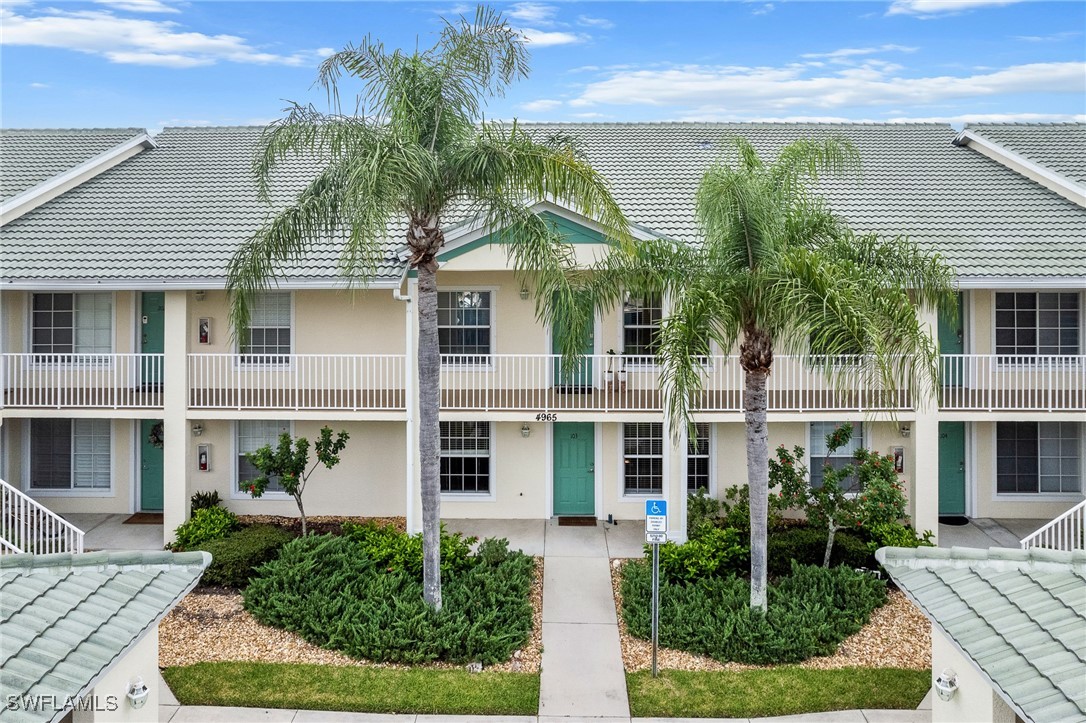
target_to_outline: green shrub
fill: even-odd
[[[405,571],[418,578],[422,578],[423,554],[422,534],[409,535],[389,525],[379,526],[373,520],[363,524],[343,523],[343,534],[358,542],[376,566],[390,572]],[[475,560],[471,555],[471,547],[478,539],[473,537],[464,538],[460,533],[448,534],[442,522],[440,536],[441,572],[443,576],[464,570],[474,564]]]
[[[176,528],[175,533],[175,540],[170,547],[175,550],[186,550],[203,549],[201,546],[208,542],[221,539],[240,528],[240,523],[236,515],[222,507],[209,507],[196,511],[189,520]]]
[[[707,530],[715,528],[720,521],[721,502],[717,498],[710,496],[705,488],[698,488],[695,492],[687,496],[687,539],[694,539]]]
[[[870,540],[869,544],[872,553],[879,548],[888,546],[914,548],[922,546],[934,546],[931,540],[933,534],[930,530],[925,532],[923,536],[917,535],[913,527],[894,522],[873,525],[866,530]]]
[[[190,499],[190,516],[194,515],[199,510],[219,506],[221,502],[219,494],[217,490],[213,490],[208,492],[204,491],[197,492],[192,495]]]
[[[702,529],[696,537],[681,545],[669,542],[660,546],[660,569],[662,578],[674,583],[693,582],[703,578],[742,574],[749,569],[749,547],[743,543],[741,536],[736,530],[711,527]],[[651,556],[651,547],[646,544],[646,554]]]
[[[239,588],[244,588],[260,565],[276,557],[280,548],[294,537],[291,533],[273,525],[253,525],[234,532],[222,539],[208,542],[202,545],[202,549],[212,554],[212,561],[201,579],[202,584]]]
[[[693,585],[661,581],[660,642],[664,646],[706,655],[721,661],[732,661],[756,665],[799,662],[814,656],[831,654],[845,638],[859,630],[874,610],[886,601],[886,587],[883,581],[844,567],[833,568],[793,565],[790,574],[768,586],[768,611],[751,610],[749,582],[739,577],[706,578]],[[643,559],[627,562],[622,573],[623,618],[631,634],[644,639],[651,635],[651,568]]]
[[[443,578],[443,608],[438,613],[424,603],[421,579],[401,568],[391,571],[379,565],[363,550],[363,544],[351,536],[310,536],[295,539],[283,546],[278,557],[262,566],[243,593],[245,607],[262,623],[297,632],[312,643],[357,657],[383,662],[420,663],[436,660],[490,664],[503,661],[526,642],[531,628],[532,610],[529,599],[534,570],[533,559],[519,552],[510,552],[499,543],[482,543],[483,563],[466,566]]]
[[[773,576],[789,575],[793,561],[802,565],[821,565],[824,561],[827,531],[808,526],[795,526],[790,528],[774,530],[768,535],[767,546],[767,566],[769,574]],[[844,566],[850,568],[873,568],[876,564],[867,541],[848,531],[839,531],[836,535],[830,566]]]
[[[718,526],[732,528],[748,536],[750,528],[750,494],[749,487],[745,484],[728,487],[724,494],[724,498],[721,503],[722,510]],[[769,496],[768,515],[767,521],[769,529],[773,530],[781,527],[783,523],[783,506],[778,495],[771,492]],[[770,489],[774,488],[774,483],[771,478]]]

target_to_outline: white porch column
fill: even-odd
[[[419,440],[418,401],[418,375],[417,352],[418,330],[418,285],[417,278],[410,278],[408,282],[408,295],[411,300],[406,306],[405,375],[406,430],[405,519],[408,533],[414,534],[422,532],[421,488]]]
[[[188,291],[165,291],[164,329],[163,410],[163,488],[164,542],[172,542],[174,529],[187,519],[189,510],[188,476],[192,463],[192,440],[186,415],[188,399],[187,358],[189,337],[188,318]],[[221,459],[226,450],[222,450],[218,453]]]
[[[917,531],[931,530],[936,536],[934,540],[937,544],[939,497],[939,449],[938,390],[912,390],[917,417],[912,426],[913,456],[913,489],[910,495],[913,524]],[[937,331],[937,316],[935,310],[925,309],[921,311],[921,321],[927,325],[930,334],[934,337]]]
[[[669,524],[668,539],[681,544],[687,541],[686,526],[687,515],[686,502],[686,480],[685,467],[688,430],[684,424],[679,430],[675,430],[665,412],[663,424],[663,434],[664,496],[668,503],[669,513]],[[677,440],[673,431],[679,431]]]

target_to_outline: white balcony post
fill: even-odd
[[[670,509],[668,539],[681,544],[687,542],[687,528],[686,481],[685,468],[688,431],[684,423],[678,431],[674,427],[665,411],[663,419],[663,448],[664,496]]]
[[[166,291],[165,296],[164,329],[163,388],[163,478],[164,542],[172,542],[174,529],[187,519],[189,506],[188,479],[191,458],[189,447],[191,442],[186,415],[188,399],[187,358],[189,336],[187,307],[188,291]]]
[[[922,532],[929,529],[938,537],[939,453],[938,392],[926,384],[921,388],[913,390],[916,418],[912,426],[913,460],[912,490],[911,495],[913,511],[912,516],[915,529]],[[922,323],[927,324],[929,334],[934,334],[937,327],[937,311],[925,307],[920,313]]]

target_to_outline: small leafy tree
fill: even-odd
[[[289,433],[281,433],[277,448],[266,445],[245,455],[248,461],[261,473],[260,477],[250,482],[246,490],[255,498],[262,497],[272,477],[277,477],[283,489],[295,499],[300,515],[302,536],[307,535],[307,525],[302,496],[309,477],[321,464],[330,470],[340,462],[340,456],[350,436],[346,431],[340,431],[333,440],[333,430],[325,425],[320,432],[320,436],[315,445],[316,461],[309,467],[310,441],[304,437],[292,439]]]
[[[808,472],[802,461],[806,450],[796,445],[790,453],[783,445],[776,448],[777,458],[769,461],[770,487],[780,486],[779,500],[784,507],[803,510],[812,525],[826,529],[827,534],[824,567],[829,567],[836,531],[846,527],[861,528],[907,520],[905,494],[896,474],[892,456],[881,456],[862,447],[854,453],[854,463],[838,470],[829,463],[829,456],[852,440],[852,425],[845,423],[826,436],[827,455],[823,468],[823,483],[818,488],[810,486]],[[858,490],[854,491],[846,487],[846,479],[856,475]]]

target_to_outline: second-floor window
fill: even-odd
[[[36,293],[32,294],[31,350],[35,354],[110,353],[112,349],[112,294],[105,292],[88,293]]]
[[[491,335],[492,311],[490,291],[438,291],[438,329],[440,353],[454,357],[445,360],[452,363],[487,363],[491,350]]]
[[[662,317],[662,303],[660,295],[653,294],[641,296],[632,295],[628,293],[623,304],[623,354],[629,356],[652,356],[656,353],[659,328]]]
[[[30,490],[72,491],[107,490],[111,487],[111,424],[109,419],[78,419],[36,418],[30,421]]]
[[[853,465],[855,452],[863,445],[864,431],[863,424],[858,422],[852,423],[853,432],[849,443],[828,454],[826,439],[842,422],[811,422],[810,427],[810,449],[809,478],[811,486],[817,488],[823,484],[825,464],[839,470]],[[841,484],[847,492],[859,491],[858,484],[855,473],[841,480]]]
[[[1076,355],[1080,353],[1080,294],[1076,292],[997,292],[995,318],[996,354],[1004,356],[1061,355]]]
[[[257,295],[253,298],[250,311],[250,325],[241,336],[240,351],[245,362],[257,364],[280,364],[287,363],[287,356],[292,352],[291,292],[266,292]]]
[[[236,425],[236,439],[237,459],[236,476],[239,491],[246,492],[246,483],[259,478],[262,474],[248,460],[245,455],[267,445],[277,447],[281,433],[290,433],[290,422],[285,420],[237,420]],[[272,477],[265,491],[282,493],[283,489],[277,477]]]

